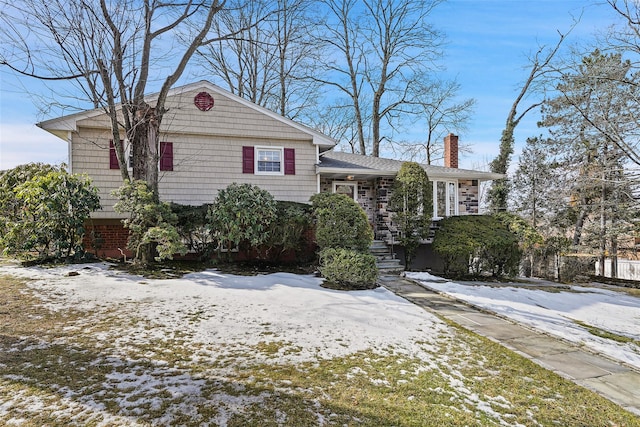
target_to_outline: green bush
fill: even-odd
[[[1,230],[0,242],[4,252],[24,257],[28,257],[35,253],[41,258],[55,257],[59,259],[83,253],[82,240],[85,231],[84,224],[91,212],[101,208],[97,189],[91,183],[90,179],[84,175],[69,174],[64,168],[38,164],[29,164],[4,172],[0,180]]]
[[[378,272],[375,261],[375,257],[371,254],[359,252],[354,250],[342,248],[325,248],[320,253],[320,264],[319,269],[322,275],[329,281],[338,284],[347,289],[371,289],[377,286],[376,281],[378,276]]]
[[[122,222],[129,230],[128,248],[134,252],[136,261],[146,264],[152,263],[152,259],[159,261],[166,259],[172,259],[175,253],[186,254],[186,249],[175,227],[177,219],[168,203],[158,201],[151,191],[147,182],[142,180],[126,181],[121,187],[112,193],[120,200],[113,206],[117,213],[129,213],[130,217]]]
[[[171,211],[177,216],[176,229],[181,239],[185,244],[187,249],[195,252],[204,258],[210,256],[213,252],[213,241],[207,219],[207,214],[210,208],[210,204],[204,204],[199,206],[183,205],[170,203]]]
[[[14,223],[22,221],[23,209],[24,202],[18,198],[15,190],[19,185],[31,180],[37,176],[43,176],[51,172],[58,172],[64,169],[62,166],[56,166],[40,163],[28,163],[30,164],[20,165],[8,170],[0,171],[0,236],[4,236],[8,231],[6,227],[8,223]]]
[[[597,261],[597,257],[585,256],[563,256],[561,262],[558,280],[568,283],[577,282],[587,282],[591,280],[591,275],[595,275],[595,265]]]
[[[252,248],[257,248],[268,240],[269,225],[276,219],[276,203],[273,197],[269,192],[251,184],[238,184],[234,183],[219,192],[216,199],[209,209],[207,219],[215,239],[222,243],[218,246],[220,255],[223,246],[229,250],[233,248],[248,250]],[[231,258],[230,250],[227,257]]]
[[[405,266],[409,268],[422,240],[428,236],[432,218],[432,186],[424,169],[416,162],[404,162],[395,178],[388,208],[393,214],[393,220],[398,226],[400,243],[404,248]]]
[[[268,228],[268,237],[265,243],[265,250],[272,260],[278,260],[283,253],[291,251],[295,252],[298,256],[305,250],[309,243],[305,235],[312,225],[312,219],[311,207],[307,204],[285,201],[276,201],[276,217],[270,224]]]
[[[471,274],[477,276],[488,272],[495,277],[516,275],[518,271],[521,255],[518,238],[501,220],[494,216],[478,215],[480,216],[465,216],[445,218],[439,221],[433,244],[433,250],[443,259],[444,275],[455,277],[462,277]]]
[[[365,212],[353,199],[343,194],[331,193],[320,193],[310,197],[316,222],[316,242],[321,249],[328,248],[339,248],[352,249],[358,251],[367,251],[373,240],[373,232],[370,226]]]

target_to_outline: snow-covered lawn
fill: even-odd
[[[322,289],[319,277],[282,273],[242,277],[209,270],[173,279],[157,280],[134,276],[101,263],[49,268],[0,266],[0,373],[0,424],[34,426],[49,425],[139,426],[350,425],[499,425],[508,426],[543,425],[549,420],[560,426],[592,419],[590,405],[597,404],[600,425],[624,425],[632,416],[609,402],[554,375],[491,342],[454,327],[383,288],[349,292]],[[27,285],[8,280],[9,276],[26,279]]]
[[[488,284],[459,283],[447,281],[426,273],[407,273],[408,277],[422,282],[426,286],[501,315],[536,329],[582,345],[594,351],[627,363],[640,369],[640,298],[612,290],[595,287],[571,286],[564,290],[551,287],[525,285],[495,286]],[[594,335],[588,330],[588,326],[634,340],[626,343]]]
[[[55,311],[74,309],[94,313],[96,317],[115,308],[129,312],[132,318],[145,318],[145,323],[129,333],[141,339],[165,338],[179,331],[198,343],[220,347],[226,352],[236,354],[243,349],[251,349],[259,343],[276,341],[286,343],[297,350],[279,356],[279,362],[301,362],[342,356],[367,349],[384,350],[392,346],[402,353],[419,355],[422,350],[414,342],[428,340],[435,342],[438,335],[448,330],[442,321],[383,288],[352,292],[334,291],[320,287],[322,279],[309,275],[285,273],[251,276],[238,276],[211,270],[186,275],[178,279],[153,280],[130,275],[122,271],[111,269],[106,263],[48,268],[0,268],[0,273],[36,280],[30,286],[41,294],[46,306]],[[105,341],[120,339],[106,331],[102,337]],[[78,276],[69,277],[68,272],[79,272]],[[251,353],[252,362],[259,355]],[[77,328],[90,326],[79,324]]]

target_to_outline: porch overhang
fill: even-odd
[[[331,180],[354,181],[367,181],[383,177],[395,177],[397,172],[362,168],[349,169],[332,167],[323,167],[319,165],[316,165],[316,174],[320,175],[321,178],[325,178]]]
[[[334,180],[371,180],[377,178],[394,178],[404,162],[400,160],[380,158],[340,152],[327,151],[320,156],[320,162],[316,166],[316,174],[323,178]],[[490,172],[429,165],[422,165],[431,181],[445,181],[476,180],[480,182],[505,178],[505,175]]]

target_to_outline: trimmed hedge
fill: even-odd
[[[373,240],[373,232],[370,226],[365,212],[354,200],[343,194],[329,193],[320,193],[311,197],[313,210],[316,221],[316,235],[317,243],[321,250],[319,256],[319,271],[328,281],[339,285],[344,289],[370,289],[377,286],[378,270],[375,261],[375,257],[368,252]]]
[[[316,240],[320,248],[343,248],[366,252],[373,241],[373,232],[370,226],[365,212],[353,199],[343,194],[331,193],[320,193],[310,197],[316,220]]]
[[[348,289],[371,289],[377,287],[376,281],[378,274],[374,256],[368,253],[364,253],[349,249],[341,248],[325,248],[320,253],[320,265],[319,269],[321,273],[328,281],[336,283]]]
[[[508,226],[497,217],[485,215],[450,217],[439,221],[433,244],[434,251],[442,258],[444,266],[444,274],[451,277],[477,276],[488,273],[495,277],[508,276],[513,276],[517,274],[522,253],[517,235],[509,230]]]

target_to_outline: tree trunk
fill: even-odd
[[[582,230],[584,226],[584,223],[587,217],[587,212],[585,208],[581,208],[580,212],[576,221],[573,239],[572,244],[573,246],[577,246],[580,244],[582,236]],[[586,206],[587,200],[583,197],[581,198],[582,206]]]
[[[372,157],[379,157],[380,153],[380,123],[381,119],[380,114],[380,96],[377,92],[374,96],[372,114],[372,120],[371,124],[372,128]]]
[[[601,188],[601,196],[600,219],[599,242],[599,265],[600,269],[604,274],[605,268],[606,244],[606,213],[605,209],[606,191],[604,176],[603,177]]]
[[[134,117],[133,134],[131,139],[133,158],[133,178],[137,180],[142,180],[146,182],[153,195],[155,202],[159,202],[158,174],[159,152],[159,133],[160,119],[154,108],[143,102],[141,106],[137,109]],[[141,264],[148,265],[154,262],[156,254],[156,248],[157,244],[151,244],[147,243],[140,246],[136,257]]]
[[[611,277],[613,278],[617,278],[618,276],[617,268],[618,264],[617,252],[618,246],[617,237],[613,236],[610,243],[611,245],[610,263],[611,271]]]
[[[133,134],[131,139],[134,160],[133,165],[133,175],[134,179],[145,180],[156,198],[158,197],[159,130],[160,120],[155,110],[144,102],[141,107],[136,111],[133,128]]]

